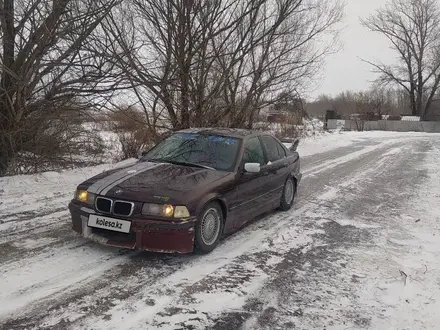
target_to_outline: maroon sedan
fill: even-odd
[[[290,210],[301,178],[299,156],[296,150],[298,139],[288,149],[276,138],[266,133],[235,129],[211,129],[189,129],[174,133],[147,152],[133,165],[104,172],[78,185],[74,198],[69,205],[74,230],[85,237],[106,245],[151,251],[188,253],[196,250],[206,253],[214,249],[222,235],[234,231],[256,216],[274,209]]]

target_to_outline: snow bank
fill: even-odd
[[[114,164],[104,164],[96,166],[82,168],[57,172],[53,171],[29,175],[18,175],[14,176],[0,177],[0,231],[5,228],[2,228],[9,220],[8,214],[33,211],[46,209],[51,206],[55,207],[65,203],[72,198],[77,185],[88,178],[107,170],[133,163],[137,160],[130,159]]]

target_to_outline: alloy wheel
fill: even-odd
[[[202,219],[201,224],[201,233],[200,237],[204,244],[211,245],[216,241],[220,231],[221,223],[220,224],[221,219],[217,209],[213,208],[209,208],[205,213]]]
[[[288,181],[287,179],[284,189],[284,195],[285,203],[289,205],[292,203],[294,196],[294,187],[293,183],[291,179],[289,179]]]

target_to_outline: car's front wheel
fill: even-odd
[[[208,253],[212,251],[217,245],[220,239],[223,229],[223,213],[221,207],[218,202],[211,202],[206,205],[201,213],[197,222],[195,236],[195,247],[196,251],[203,253]]]
[[[288,210],[292,207],[294,200],[296,190],[296,186],[295,183],[291,177],[288,177],[286,181],[283,190],[283,192],[280,203],[280,209],[284,211]]]

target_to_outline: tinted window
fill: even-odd
[[[287,156],[286,154],[286,150],[285,149],[280,143],[276,141],[278,147],[278,151],[281,159],[282,158],[283,158]]]
[[[244,153],[242,163],[258,163],[261,165],[265,164],[264,154],[262,146],[258,137],[254,137],[249,139],[245,142]]]
[[[170,161],[192,163],[202,165],[209,166],[219,170],[231,171],[235,165],[235,161],[239,150],[240,143],[240,139],[212,135],[194,134],[193,133],[187,134],[177,133],[162,141],[144,156],[142,160],[147,160]]]
[[[269,161],[273,162],[280,159],[284,158],[286,155],[284,150],[282,146],[275,139],[270,136],[262,136],[262,140],[264,147],[265,147],[268,158]]]

